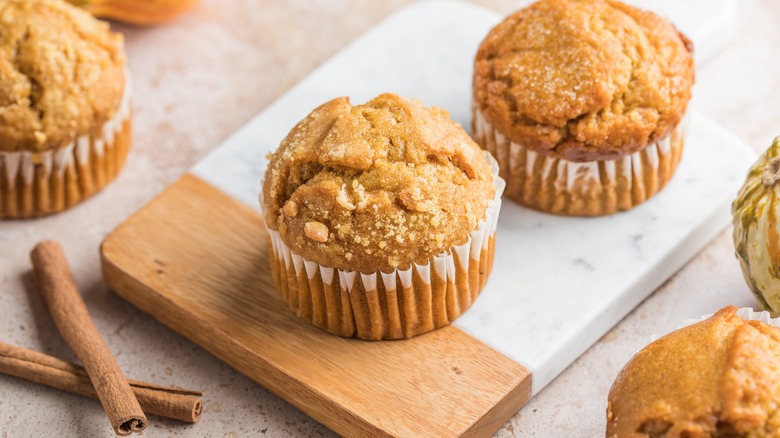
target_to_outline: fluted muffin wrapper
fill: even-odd
[[[269,257],[276,286],[289,306],[298,316],[331,333],[345,337],[355,337],[366,340],[405,339],[448,325],[470,307],[485,285],[493,264],[496,231],[504,182],[498,175],[498,168],[495,160],[489,157],[493,168],[496,196],[488,202],[485,218],[470,235],[468,241],[436,256],[430,257],[426,264],[413,264],[409,269],[396,269],[391,272],[376,272],[368,274],[322,266],[295,253],[283,241],[278,231],[269,229]]]
[[[642,203],[660,191],[672,177],[681,159],[689,118],[686,114],[670,134],[638,151],[617,159],[576,162],[542,154],[526,148],[511,140],[495,128],[478,108],[473,107],[473,131],[476,142],[496,157],[500,167],[500,174],[506,181],[506,195],[520,204],[540,211],[569,216],[596,216],[609,214],[630,209]]]
[[[80,202],[101,189],[114,179],[123,165],[131,144],[131,124],[130,83],[127,79],[120,106],[115,115],[104,124],[97,134],[80,136],[70,144],[56,149],[40,152],[23,151],[9,152],[0,151],[0,218],[24,218],[35,217],[62,211]]]
[[[757,311],[749,307],[738,308],[736,315],[748,321],[752,320],[759,321],[775,327],[780,328],[780,317],[772,318],[769,311]],[[706,314],[697,319],[687,319],[682,322],[678,329],[703,321],[713,316],[715,314]]]

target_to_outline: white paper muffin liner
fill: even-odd
[[[780,328],[780,317],[773,319],[768,311],[758,311],[748,307],[738,308],[736,315],[746,320],[756,320]],[[675,330],[678,330],[703,321],[712,317],[714,313],[702,315],[698,318],[691,318],[683,320],[680,324],[678,324]],[[649,343],[654,341],[672,332],[661,334],[653,333],[649,338]]]
[[[0,218],[22,218],[39,216],[60,211],[77,203],[104,187],[115,177],[122,165],[130,144],[131,92],[129,76],[126,72],[126,81],[120,106],[114,116],[105,123],[97,135],[82,135],[69,144],[57,149],[40,152],[23,151],[9,152],[0,151]]]
[[[483,113],[474,105],[472,125],[475,141],[496,157],[500,167],[500,175],[507,181],[506,196],[527,207],[550,213],[575,216],[597,216],[627,210],[645,201],[661,190],[671,178],[681,158],[689,119],[686,115],[670,134],[641,150],[618,159],[576,162],[541,154],[526,148],[511,140],[492,126]]]
[[[467,242],[429,259],[427,264],[414,264],[408,269],[397,269],[390,273],[378,272],[367,274],[324,266],[306,259],[292,251],[283,241],[278,231],[268,229],[270,259],[275,283],[289,306],[298,316],[311,322],[316,326],[337,335],[372,340],[409,338],[448,325],[470,307],[484,286],[492,267],[497,223],[505,181],[498,176],[498,164],[486,153],[493,167],[496,192],[494,199],[488,202],[485,218],[470,235]]]
[[[753,320],[758,321],[780,328],[780,317],[776,318],[772,318],[770,312],[766,311],[755,311],[753,308],[746,307],[738,309],[736,315],[746,320]],[[703,321],[713,316],[715,314],[706,314],[697,319],[687,319],[682,322],[678,329]]]

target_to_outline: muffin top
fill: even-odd
[[[294,127],[272,156],[265,176],[262,199],[267,227],[279,231],[284,242],[296,253],[323,266],[366,273],[409,268],[413,262],[423,263],[453,246],[465,243],[484,217],[488,202],[495,194],[492,171],[485,155],[462,128],[451,120],[446,111],[392,94],[383,94],[362,105],[352,106],[348,98],[337,98],[320,106]]]
[[[65,146],[81,135],[97,132],[119,109],[125,85],[123,39],[119,34],[111,33],[108,24],[97,20],[87,13],[60,0],[0,0],[0,151],[43,151]]]
[[[747,321],[737,316],[735,307],[727,307],[705,321],[676,331],[652,343],[639,352],[624,368],[617,377],[610,392],[607,416],[607,437],[712,436],[777,436],[780,431],[780,412],[776,403],[780,398],[780,330],[759,321]]]
[[[694,68],[691,42],[667,21],[651,13],[611,0],[541,0],[510,16],[492,30],[480,46],[476,57],[473,84],[475,105],[496,129],[520,145],[544,154],[572,161],[587,161],[616,158],[634,152],[667,135],[679,123],[688,103],[694,79]]]

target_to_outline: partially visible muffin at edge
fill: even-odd
[[[617,377],[609,393],[606,436],[610,438],[703,437],[780,437],[780,329],[756,320],[747,321],[737,315],[737,309],[731,306],[721,310],[709,319],[673,332],[647,346],[629,361]]]
[[[507,184],[507,194],[517,202],[542,211],[568,215],[601,215],[631,208],[657,193],[671,177],[679,161],[683,145],[684,127],[682,123],[694,81],[694,67],[691,42],[669,22],[651,13],[611,0],[541,0],[510,16],[492,30],[482,43],[476,56],[473,83],[473,126],[477,142],[496,156]]]
[[[398,271],[416,271],[415,265],[433,265],[436,257],[442,255],[454,257],[452,248],[468,244],[481,222],[489,221],[486,230],[492,228],[491,236],[484,240],[484,255],[471,264],[487,266],[487,259],[492,257],[492,235],[498,207],[497,184],[487,157],[460,126],[451,121],[445,110],[425,107],[418,101],[391,94],[383,94],[362,105],[352,106],[347,98],[338,98],[322,105],[294,127],[271,158],[264,180],[262,201],[266,226],[291,253],[316,266],[339,271],[331,283],[341,290],[353,312],[371,311],[378,317],[372,303],[348,302],[357,293],[347,294],[346,288],[380,289],[381,326],[360,327],[360,315],[354,316],[357,334],[343,327],[323,327],[344,336],[356,336],[370,339],[408,337],[444,325],[465,310],[484,284],[488,269],[477,273],[478,281],[470,285],[464,282],[447,292],[447,282],[453,282],[444,272],[441,291],[433,279],[437,303],[422,302],[424,297],[415,297],[412,302],[399,302],[403,280]],[[300,313],[308,313],[311,303],[301,303],[301,290],[321,286],[276,284],[282,289],[295,289],[293,298],[287,297],[291,307]],[[344,275],[354,276],[354,284],[345,284],[337,278]],[[404,314],[403,305],[412,306],[418,315]],[[397,291],[387,291],[394,286],[388,282],[391,276],[397,284]],[[391,327],[393,318],[405,328]],[[314,281],[328,283],[318,274]],[[444,299],[445,292],[455,295]]]
[[[0,172],[3,182],[0,186],[0,218],[24,218],[58,212],[83,200],[110,182],[122,166],[130,144],[129,86],[125,71],[124,43],[121,35],[111,32],[108,24],[97,20],[84,11],[58,0],[0,0],[0,96]]]

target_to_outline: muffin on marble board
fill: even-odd
[[[775,437],[780,435],[780,329],[759,320],[747,320],[738,315],[738,309],[730,305],[707,319],[671,333],[646,346],[629,361],[616,378],[610,391],[608,399],[606,436],[611,438],[694,437]]]
[[[111,32],[108,24],[95,19],[86,12],[59,0],[0,0],[0,137],[0,218],[29,218],[61,211],[85,199],[105,186],[116,176],[123,164],[131,142],[130,88],[125,66],[123,36]]]
[[[694,81],[694,67],[691,42],[669,22],[653,14],[613,0],[541,0],[510,16],[494,28],[483,41],[476,56],[473,80],[473,111],[472,128],[476,141],[498,159],[501,175],[507,182],[507,195],[516,202],[540,211],[573,216],[597,216],[630,209],[659,192],[671,178],[681,158],[685,134],[685,114]]]
[[[449,324],[470,306],[486,283],[492,265],[497,222],[503,185],[494,162],[443,109],[424,107],[420,101],[384,93],[362,105],[352,106],[348,98],[337,98],[317,108],[294,127],[271,158],[264,179],[261,201],[270,242],[269,253],[275,283],[293,312],[317,326],[337,335],[372,340],[409,338]]]

